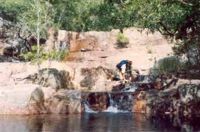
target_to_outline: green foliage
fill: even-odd
[[[100,30],[122,29],[128,27],[133,27],[147,28],[151,31],[158,31],[167,37],[177,41],[174,50],[177,55],[188,54],[195,46],[197,51],[197,56],[200,56],[200,48],[199,44],[200,40],[200,0],[1,0],[0,3],[0,15],[7,19],[19,22],[20,21],[27,29],[31,30],[33,34],[36,34],[36,25],[39,19],[40,27],[42,32],[42,36],[46,38],[46,32],[49,27],[55,26],[65,30],[77,31]],[[37,12],[40,8],[40,16],[38,20],[37,16]],[[191,50],[191,44],[194,45]],[[36,3],[39,1],[39,5]],[[189,55],[186,56],[190,57]]]
[[[39,0],[37,3],[37,0],[30,0],[28,4],[26,5],[29,9],[21,14],[19,17],[20,17],[20,23],[30,31],[36,36],[37,29],[37,25],[39,24],[39,28],[41,37],[47,38],[47,31],[49,27],[53,27],[55,25],[54,22],[55,12],[53,7],[48,1],[44,0]],[[38,13],[39,11],[39,19],[38,16],[37,11]]]
[[[0,0],[0,17],[2,17],[7,20],[14,22],[18,22],[20,18],[19,17],[20,14],[24,12],[28,9],[26,5],[27,5],[28,1],[26,0]]]
[[[127,47],[127,46],[129,42],[128,38],[122,33],[118,33],[117,36],[117,45],[119,48],[123,48]]]
[[[174,56],[170,56],[172,57],[167,57],[159,60],[154,66],[151,70],[151,74],[155,76],[159,75],[172,73],[176,73],[181,70],[186,69],[186,63],[181,61],[178,57]]]
[[[67,52],[65,51],[58,51],[54,50],[49,52],[45,52],[43,48],[41,47],[40,46],[40,51],[38,55],[37,52],[37,46],[33,46],[31,51],[29,52],[28,52],[21,54],[21,57],[26,61],[30,61],[34,63],[39,62],[41,62],[45,60],[53,60],[62,61],[65,57],[67,54]]]

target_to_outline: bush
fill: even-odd
[[[181,59],[175,56],[171,56],[169,57],[168,57],[158,60],[158,62],[156,62],[151,70],[151,74],[155,76],[161,75],[164,74],[172,74],[177,73],[177,72],[186,68],[186,63],[182,61],[181,60]]]
[[[117,46],[120,48],[126,48],[129,42],[128,38],[126,36],[125,37],[123,33],[118,33],[117,36]]]
[[[42,61],[50,59],[51,60],[55,60],[62,61],[67,54],[67,52],[65,51],[60,51],[54,50],[49,52],[45,52],[43,48],[44,47],[40,47],[40,51],[38,55],[37,52],[37,46],[33,46],[31,51],[29,52],[28,52],[21,54],[21,57],[26,61],[30,61],[34,63],[37,62],[42,62]]]

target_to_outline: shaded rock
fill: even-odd
[[[132,112],[141,113],[146,113],[146,108],[147,106],[146,107],[146,103],[147,105],[146,100],[136,100],[134,103]]]
[[[112,101],[111,104],[112,105],[116,107],[118,107],[116,108],[123,111],[127,111],[131,112],[133,103],[134,101],[134,94],[130,92],[131,93],[127,92],[122,92],[120,93],[111,93],[111,98],[110,100]]]
[[[29,76],[28,79],[32,80],[32,81],[41,85],[45,87],[50,87],[54,89],[56,89],[69,88],[67,89],[73,88],[73,85],[71,81],[71,78],[68,72],[64,71],[58,71],[57,69],[53,68],[45,68],[41,70],[39,70],[39,73]]]
[[[81,73],[84,77],[82,81],[81,79],[80,85],[81,87],[85,87],[92,90],[104,90],[104,92],[107,88],[108,90],[107,85],[107,81],[112,79],[113,75],[114,72],[110,69],[108,69],[100,66],[96,68],[83,68],[81,71]]]
[[[197,80],[192,80],[189,82],[195,82],[198,84],[192,83],[194,84],[184,83],[182,82],[187,82],[187,80],[181,80],[180,82],[179,80],[175,86],[161,91],[157,91],[157,95],[153,97],[150,92],[147,98],[147,105],[150,110],[148,111],[150,116],[158,120],[162,120],[167,121],[172,124],[179,127],[184,123],[194,123],[194,121],[196,121],[200,119],[200,110],[199,103],[200,105],[199,90],[199,85]]]
[[[182,84],[184,85],[180,85],[178,88],[178,94],[179,92],[181,102],[186,103],[191,102],[189,101],[193,101],[200,100],[200,85],[190,84]]]
[[[113,107],[120,111],[124,111],[129,112],[127,111],[131,112],[133,103],[133,97],[134,95],[132,93],[124,92],[91,92],[89,93],[83,93],[82,95],[83,103],[85,103],[91,109],[95,111],[102,112],[102,111],[106,111],[109,107]]]
[[[86,102],[87,102],[90,108],[95,111],[102,111],[107,109],[109,105],[109,97],[108,93],[104,92],[98,92],[96,93],[85,93],[85,97],[83,97],[85,101]]]
[[[32,113],[38,114],[42,113],[46,113],[46,109],[44,105],[44,101],[45,101],[44,97],[44,93],[43,93],[42,89],[38,88],[36,88],[31,94],[28,106],[29,112]]]
[[[146,113],[147,106],[146,93],[145,91],[140,91],[137,95],[136,99],[134,101],[132,112],[142,113]]]
[[[6,56],[13,57],[11,56],[16,56],[18,54],[15,48],[11,47],[5,47],[3,50],[3,55]]]
[[[47,109],[47,110],[49,113],[64,114],[76,113],[80,113],[82,112],[81,105],[81,93],[78,91],[72,90],[68,91],[70,90],[59,90],[59,91],[55,93],[55,94],[45,101],[45,105]]]

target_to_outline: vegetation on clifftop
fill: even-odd
[[[5,0],[0,2],[0,17],[7,19],[16,23],[19,22],[25,27],[32,32],[36,32],[34,27],[38,19],[35,11],[39,9],[40,19],[41,33],[44,37],[48,27],[57,27],[61,29],[77,31],[100,30],[110,30],[115,28],[123,30],[123,28],[135,26],[135,27],[146,28],[150,29],[150,31],[158,31],[167,37],[176,42],[174,46],[174,50],[177,55],[185,54],[190,62],[191,65],[200,65],[200,22],[200,1],[196,0],[95,0],[49,0]],[[35,4],[39,2],[39,8]]]

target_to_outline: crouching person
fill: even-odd
[[[116,68],[117,68],[119,72],[120,78],[123,82],[130,81],[132,80],[132,70],[131,72],[132,68],[132,61],[128,60],[123,60],[119,62],[116,66]]]

